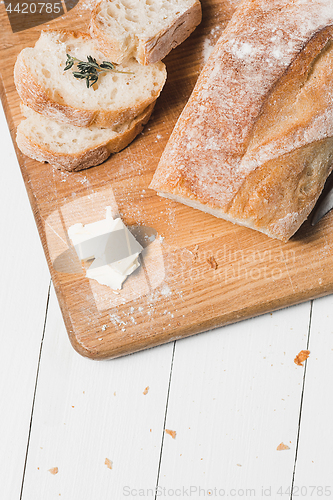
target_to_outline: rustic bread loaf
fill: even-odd
[[[96,47],[92,38],[88,34],[61,30],[49,30],[42,33],[34,48],[26,48],[22,50],[17,59],[14,72],[16,88],[24,104],[47,117],[69,124],[77,126],[88,126],[113,127],[133,120],[155,101],[163,88],[166,77],[165,65],[161,61],[153,65],[143,66],[133,58],[115,69],[129,74],[119,73],[112,71],[101,75],[93,88],[87,88],[85,80],[79,80],[74,77],[71,69],[64,72],[66,64],[66,53],[82,61],[86,61],[88,56],[95,58],[98,63],[102,63],[106,58]]]
[[[150,118],[155,103],[151,103],[141,115],[130,121],[112,128],[103,128],[95,126],[85,127],[79,127],[62,123],[43,116],[25,106],[21,107],[26,118],[18,125],[16,138],[19,149],[26,155],[39,161],[46,161],[55,167],[70,171],[79,171],[104,162],[110,155],[123,149],[133,140]]]
[[[90,26],[91,35],[96,38],[100,48],[114,63],[120,63],[133,57],[137,59],[139,63],[145,65],[159,61],[165,57],[170,51],[185,40],[194,30],[201,21],[201,5],[199,0],[103,0],[98,3],[93,11]]]
[[[295,232],[310,213],[333,166],[333,6],[332,0],[245,0],[238,9],[222,35],[201,74],[191,97],[176,125],[150,186],[161,195],[181,202],[232,222],[258,230],[272,237],[287,241]]]

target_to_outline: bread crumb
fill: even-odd
[[[58,472],[58,467],[54,467],[48,470],[52,475],[56,475]]]
[[[290,448],[290,447],[286,445],[282,442],[277,446],[277,450],[280,451],[285,450],[289,450]]]
[[[207,261],[211,268],[215,270],[218,268],[218,265],[214,257],[215,256],[211,256]]]
[[[147,394],[149,390],[149,386],[148,386],[144,389],[143,394],[146,395],[147,395]]]
[[[310,351],[308,350],[301,350],[295,358],[293,362],[299,366],[303,366],[303,362],[307,359],[308,359],[309,355],[310,355]]]
[[[113,463],[110,459],[106,458],[105,461],[105,465],[110,469],[112,469]]]
[[[176,438],[176,431],[167,429],[165,429],[165,432],[168,434],[174,439]]]
[[[238,463],[236,465],[240,467],[242,467],[242,465]]]

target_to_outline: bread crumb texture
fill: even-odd
[[[113,463],[109,458],[105,458],[105,465],[106,465],[108,469],[112,469],[113,467]]]
[[[52,475],[54,475],[58,474],[58,467],[54,467],[48,470]]]
[[[299,366],[303,366],[303,362],[308,359],[309,355],[310,355],[310,351],[308,350],[301,350],[297,355],[294,360],[294,363],[298,365]]]
[[[218,268],[218,265],[214,257],[215,256],[211,256],[207,261],[211,268],[215,270]]]
[[[174,439],[176,438],[176,431],[167,429],[165,429],[165,432],[168,434]]]
[[[286,445],[282,442],[277,446],[277,451],[289,450],[290,448],[290,447]]]

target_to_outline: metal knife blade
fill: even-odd
[[[330,186],[326,189],[325,189],[316,206],[313,212],[311,223],[312,227],[313,226],[319,222],[333,207],[333,183],[331,182],[330,181]]]

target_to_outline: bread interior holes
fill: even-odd
[[[56,102],[61,103],[65,100],[63,98],[62,96],[58,90],[55,90],[53,94],[53,97]]]
[[[117,18],[118,16],[113,4],[109,3],[106,10],[107,15],[112,18]]]
[[[130,22],[137,23],[138,21],[138,19],[136,15],[134,14],[128,13],[125,15],[125,19]]]
[[[123,125],[119,124],[115,126],[114,125],[113,130],[116,134],[117,133],[121,132],[123,128]]]
[[[115,89],[112,90],[110,95],[110,99],[113,100],[115,100],[116,96],[118,91],[116,87]]]
[[[122,0],[122,4],[125,8],[130,9],[134,8],[133,7],[133,5],[131,1],[131,0]]]

